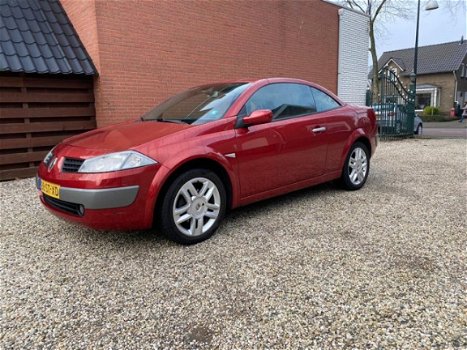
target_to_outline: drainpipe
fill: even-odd
[[[457,99],[457,86],[458,82],[457,79],[456,72],[454,69],[453,74],[455,82],[454,93],[454,98],[453,105],[454,105],[454,101],[458,100]],[[457,108],[457,106],[453,106],[455,107],[453,108]]]

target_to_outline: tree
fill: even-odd
[[[363,13],[369,16],[369,36],[370,40],[369,51],[371,56],[372,66],[372,84],[373,100],[377,99],[379,95],[378,72],[379,72],[377,51],[376,50],[376,35],[378,27],[381,28],[380,23],[380,19],[388,19],[396,17],[403,18],[409,18],[413,11],[411,8],[409,1],[393,0],[341,0],[340,3],[352,9]]]

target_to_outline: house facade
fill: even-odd
[[[32,174],[46,152],[63,138],[89,129],[136,118],[155,105],[181,90],[208,82],[283,76],[313,81],[342,96],[345,101],[363,104],[365,100],[366,68],[368,41],[368,17],[325,1],[156,1],[56,0],[0,0],[0,180]]]
[[[427,46],[419,47],[418,58],[418,67],[416,97],[416,110],[422,110],[427,106],[434,106],[439,108],[441,113],[448,114],[454,103],[456,101],[462,105],[467,99],[466,95],[467,91],[467,41],[459,41]],[[410,75],[413,70],[414,48],[401,50],[391,51],[383,53],[379,60],[379,68],[388,67],[395,72],[407,87],[410,83]]]

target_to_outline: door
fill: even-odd
[[[341,108],[342,106],[332,97],[326,93],[314,87],[310,87],[316,104],[317,116],[319,116],[326,128],[322,135],[326,138],[327,150],[327,157],[325,169],[325,172],[332,172],[339,171],[341,166],[341,161],[343,152],[349,138],[355,128],[354,121],[354,112],[347,108]]]
[[[253,94],[239,114],[239,118],[246,116],[255,110],[268,109],[273,112],[273,119],[271,123],[236,129],[236,155],[238,162],[241,193],[242,198],[255,194],[271,190],[322,175],[325,167],[327,147],[325,133],[326,128],[324,119],[317,114],[314,99],[310,88],[306,85],[290,83],[275,83],[263,87]]]

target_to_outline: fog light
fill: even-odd
[[[78,212],[80,216],[84,216],[85,209],[83,205],[79,205],[79,207]]]

